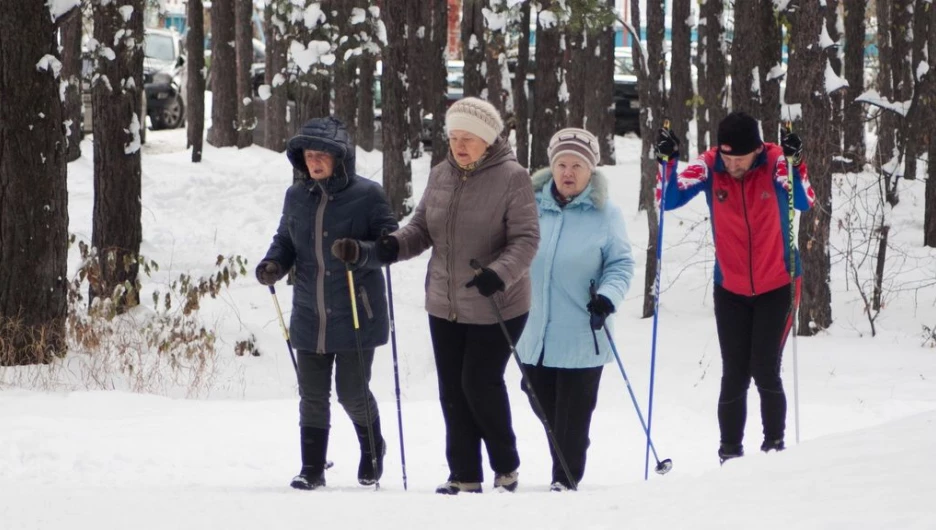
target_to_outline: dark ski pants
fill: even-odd
[[[446,455],[450,471],[449,480],[465,482],[483,482],[481,443],[483,439],[487,450],[489,462],[495,473],[510,473],[520,466],[504,375],[507,363],[511,356],[510,348],[498,324],[486,325],[463,324],[429,316],[429,324],[437,371],[440,402],[446,427]],[[504,322],[514,343],[522,332],[527,318],[525,314]]]
[[[330,402],[332,374],[332,367],[335,366],[335,383],[338,400],[355,425],[367,427],[365,407],[369,406],[372,422],[378,419],[378,411],[376,401],[365,383],[361,378],[359,357],[357,351],[321,354],[300,350],[297,356],[300,400],[300,426],[326,429],[330,428]],[[366,382],[370,381],[374,349],[363,349]]]
[[[603,366],[590,368],[574,369],[555,368],[524,364],[528,384],[522,385],[530,400],[531,405],[536,414],[536,406],[530,393],[530,387],[534,391],[542,406],[545,417],[540,416],[540,420],[552,430],[560,450],[568,466],[573,479],[578,484],[584,476],[587,450],[590,444],[589,435],[591,419],[596,406],[599,386]],[[557,455],[556,449],[550,441],[550,451],[552,458],[552,482],[559,482],[570,488],[571,486]]]
[[[718,408],[718,418],[722,445],[742,445],[747,412],[747,393],[752,376],[760,396],[762,425],[765,440],[782,440],[784,436],[787,403],[780,374],[782,352],[791,321],[791,291],[789,285],[755,296],[743,296],[728,291],[716,284],[714,290],[714,307],[723,367]],[[797,282],[797,299],[799,295],[799,282]]]

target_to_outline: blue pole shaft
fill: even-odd
[[[649,458],[652,447],[651,436],[655,371],[655,362],[658,332],[659,312],[660,285],[663,236],[665,195],[668,177],[666,169],[669,158],[664,156],[661,165],[661,195],[659,211],[659,222],[656,246],[656,269],[654,291],[654,310],[652,332],[651,358],[648,413],[646,426],[647,444],[645,455],[645,470],[644,477],[647,481],[649,474]]]

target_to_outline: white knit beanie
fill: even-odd
[[[597,138],[591,133],[586,130],[579,128],[565,128],[554,134],[550,140],[548,147],[548,155],[551,166],[559,156],[566,154],[572,154],[582,158],[588,165],[593,170],[600,160],[600,151]]]
[[[493,144],[503,130],[504,126],[501,116],[495,107],[487,101],[472,97],[468,97],[457,101],[447,110],[445,121],[446,131],[461,130],[471,133],[479,137],[489,145]]]

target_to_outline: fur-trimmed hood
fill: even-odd
[[[570,204],[574,204],[580,201],[589,203],[599,210],[603,210],[607,202],[608,192],[607,179],[599,170],[593,170],[591,180],[589,184],[581,194],[573,200]],[[532,175],[532,185],[535,193],[541,196],[540,200],[546,196],[552,197],[548,187],[553,178],[553,173],[551,168],[543,168]]]

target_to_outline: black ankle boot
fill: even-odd
[[[329,430],[315,427],[301,427],[301,449],[302,467],[299,474],[291,480],[290,486],[296,489],[312,490],[326,486],[324,475],[326,457],[329,435]]]
[[[718,450],[718,454],[721,465],[726,461],[731,459],[741,457],[744,455],[743,446],[740,444],[726,444],[722,443]]]
[[[376,470],[374,468],[367,427],[354,424],[355,429],[359,442],[361,454],[358,471],[358,480],[361,485],[372,485],[378,482],[382,475],[383,467],[383,459],[386,452],[386,445],[381,434],[380,419],[377,417],[372,426],[377,457],[376,460],[377,465]]]

